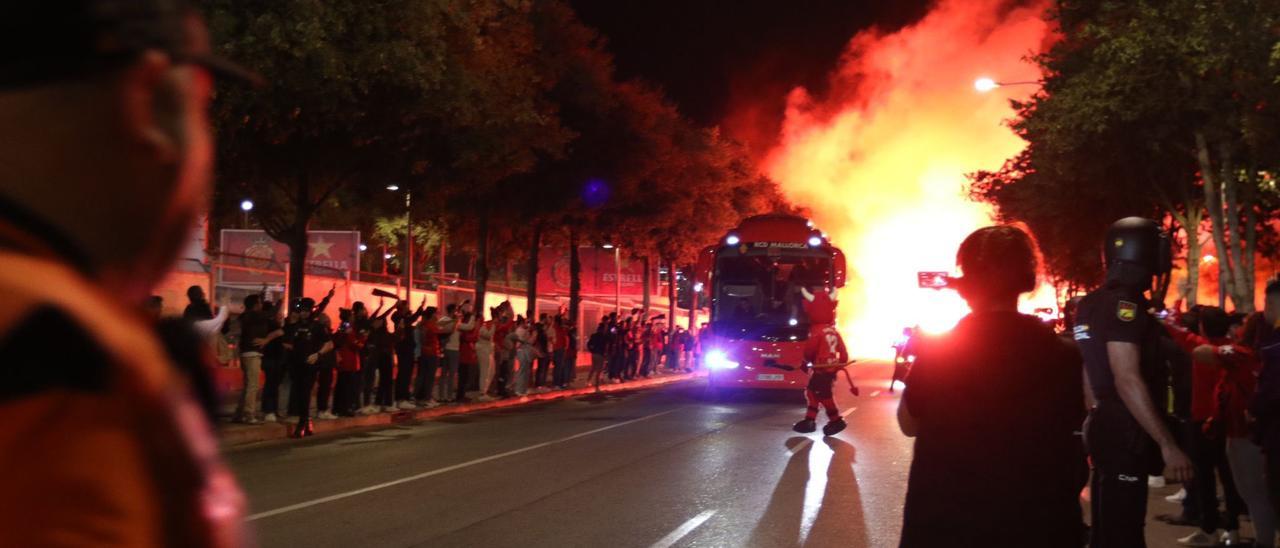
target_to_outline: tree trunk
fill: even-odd
[[[642,257],[643,280],[642,285],[643,290],[642,305],[643,309],[642,318],[646,318],[650,315],[651,295],[650,260],[647,254]],[[621,272],[618,276],[621,277]]]
[[[537,280],[539,268],[539,256],[542,238],[543,227],[541,222],[537,222],[534,226],[533,233],[531,238],[528,263],[528,279],[526,296],[527,300],[526,317],[532,321],[537,319]]]
[[[1224,213],[1227,223],[1228,243],[1230,254],[1231,282],[1229,286],[1232,300],[1237,310],[1243,310],[1251,305],[1252,299],[1247,299],[1245,287],[1247,283],[1242,256],[1242,241],[1240,224],[1239,177],[1232,159],[1231,150],[1224,143],[1220,148],[1222,171],[1221,179],[1225,208]]]
[[[676,267],[673,260],[667,260],[668,274],[668,297],[669,301],[668,308],[668,334],[673,334],[675,329],[677,316],[676,315],[677,303],[676,278]]]
[[[301,218],[296,221],[295,225],[288,230],[285,243],[289,250],[288,296],[289,302],[303,297],[306,271],[306,257],[309,250],[307,235],[307,225]]]
[[[489,219],[490,214],[487,206],[484,206],[479,216],[475,284],[475,307],[477,311],[488,311],[485,302],[488,274],[489,251],[488,247]]]
[[[1214,171],[1206,138],[1202,132],[1195,132],[1195,138],[1197,149],[1197,158],[1203,183],[1206,209],[1210,218],[1212,235],[1217,255],[1218,282],[1220,286],[1228,288],[1232,287],[1232,270],[1229,265],[1230,255],[1225,236],[1225,225],[1221,195],[1221,184]]]
[[[1237,308],[1237,312],[1251,313],[1255,311],[1256,267],[1258,213],[1255,208],[1255,193],[1258,184],[1257,177],[1257,170],[1251,168],[1247,175],[1246,187],[1242,193],[1241,207],[1244,209],[1245,221],[1244,249],[1243,253],[1245,282],[1245,308]]]
[[[569,302],[569,320],[574,327],[579,325],[581,298],[581,282],[580,278],[581,268],[578,244],[578,230],[576,224],[571,224],[569,228],[570,279]],[[584,333],[587,326],[583,326],[579,329],[579,333]]]
[[[309,250],[308,239],[308,233],[309,222],[313,212],[310,196],[310,181],[307,173],[299,173],[296,181],[295,206],[295,218],[288,230],[286,244],[290,251],[289,264],[288,295],[290,301],[302,298],[305,293],[306,256]]]
[[[1198,231],[1203,215],[1198,203],[1191,199],[1187,199],[1184,203],[1186,210],[1185,215],[1174,215],[1178,219],[1187,235],[1187,258],[1186,281],[1183,295],[1188,308],[1198,305],[1198,285],[1200,273],[1200,264],[1202,257],[1202,249]]]

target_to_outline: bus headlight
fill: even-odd
[[[712,369],[734,369],[739,367],[739,363],[731,360],[723,350],[713,350],[707,353],[706,359],[708,367]]]

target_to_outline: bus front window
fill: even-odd
[[[748,336],[755,333],[765,337],[789,337],[808,332],[808,319],[804,315],[800,287],[826,286],[830,275],[830,259],[821,257],[793,257],[739,256],[722,258],[719,262],[716,283],[716,298],[712,316],[726,334]]]

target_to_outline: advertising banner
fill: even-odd
[[[232,266],[240,266],[271,271],[265,272],[227,268],[220,269],[219,283],[242,284],[284,283],[283,273],[289,258],[289,251],[286,245],[270,238],[263,230],[222,229],[220,248],[224,254],[223,263]],[[340,278],[345,270],[356,270],[359,264],[360,233],[356,231],[308,231],[307,274]]]
[[[625,250],[617,255],[616,267],[614,250],[591,247],[580,247],[579,252],[581,267],[581,295],[586,296],[613,296],[617,290],[618,272],[621,279],[620,295],[638,297],[643,295],[644,274],[643,261],[629,259]],[[539,293],[550,294],[568,294],[570,289],[570,254],[567,248],[548,248],[542,250],[538,277]],[[656,268],[650,272],[650,287],[656,290],[657,284]]]

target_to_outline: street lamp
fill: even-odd
[[[1005,82],[998,82],[991,78],[987,77],[980,77],[974,81],[974,87],[977,92],[982,93],[987,93],[999,87],[1003,87],[1019,85],[1042,85],[1043,81],[1027,81]]]
[[[240,208],[243,213],[243,225],[246,230],[249,225],[249,218],[248,220],[249,212],[254,208],[254,203],[248,199],[244,199],[240,204]]]
[[[611,243],[604,243],[601,247],[607,250],[613,250],[614,254],[615,272],[615,313],[620,314],[621,309],[620,304],[621,281],[620,276],[620,248]]]
[[[406,187],[405,192],[406,224],[406,237],[407,259],[406,263],[407,271],[407,299],[412,304],[413,274],[414,264],[411,207],[411,194]],[[401,190],[399,186],[395,184],[388,184],[385,189],[394,192]]]

